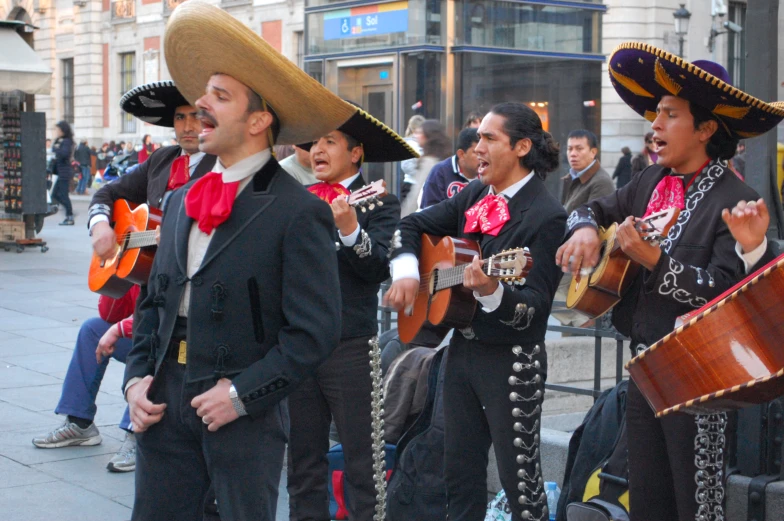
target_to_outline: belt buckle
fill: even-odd
[[[179,364],[186,364],[187,356],[187,344],[185,340],[181,340],[179,343],[179,347],[178,356],[177,360]]]

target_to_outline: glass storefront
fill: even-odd
[[[416,114],[450,123],[447,131],[455,138],[470,111],[485,113],[495,104],[504,101],[515,101],[528,104],[539,114],[546,129],[563,145],[570,130],[584,128],[601,135],[601,69],[605,58],[601,53],[601,19],[606,7],[598,2],[457,0],[449,7],[445,0],[371,1],[306,0],[306,40],[305,71],[339,95],[360,103],[373,114],[402,134],[410,117]],[[397,169],[388,165],[371,173],[371,178],[386,178],[389,186],[397,187]],[[548,180],[548,185],[557,194],[559,187],[556,172]]]

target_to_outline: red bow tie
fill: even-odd
[[[466,222],[464,229],[464,233],[470,233],[481,232],[488,235],[497,236],[506,222],[510,220],[507,202],[504,196],[489,194],[465,212]]]
[[[334,199],[341,195],[350,195],[350,193],[341,183],[331,184],[325,182],[322,182],[311,185],[306,189],[331,205]]]
[[[229,218],[236,196],[240,181],[224,183],[221,173],[211,172],[196,181],[185,197],[185,209],[188,216],[198,221],[199,229],[206,234],[210,234],[214,228],[216,228]]]
[[[189,155],[184,155],[176,158],[171,166],[169,179],[167,185],[167,191],[175,190],[185,184],[190,180],[189,171]]]

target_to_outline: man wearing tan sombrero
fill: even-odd
[[[652,123],[653,139],[658,159],[617,192],[576,209],[568,219],[570,237],[556,254],[556,263],[572,273],[597,265],[600,245],[597,228],[620,222],[617,234],[621,249],[643,267],[629,291],[613,311],[613,323],[619,331],[631,337],[634,354],[640,353],[674,328],[675,318],[700,307],[732,286],[741,276],[734,240],[721,213],[742,200],[756,200],[758,195],[735,176],[726,163],[734,155],[738,140],[759,135],[775,127],[784,117],[784,110],[756,99],[732,86],[726,69],[710,61],[689,62],[647,44],[626,43],[619,46],[609,59],[610,81],[620,96],[629,106]],[[626,410],[628,448],[630,511],[632,521],[691,520],[723,521],[723,453],[726,416],[722,414],[695,416],[675,413],[658,419],[633,381],[629,385]],[[634,224],[641,218],[673,206],[681,209],[679,218],[659,246],[643,241]],[[754,252],[757,257],[746,259],[753,264],[762,253]]]
[[[176,191],[169,201],[161,229],[160,244],[150,278],[149,294],[140,305],[133,346],[127,360],[124,388],[138,440],[134,520],[201,520],[206,492],[212,484],[223,521],[274,520],[288,426],[286,396],[327,358],[340,338],[341,301],[334,241],[335,224],[330,209],[281,169],[271,154],[271,145],[310,142],[341,125],[358,111],[311,79],[240,22],[218,8],[192,0],[179,6],[170,18],[165,35],[166,60],[172,77],[183,95],[197,107],[204,128],[199,137],[201,150],[219,157],[212,172]]]

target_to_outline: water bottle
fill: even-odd
[[[555,521],[556,517],[556,511],[561,491],[555,482],[545,482],[545,487],[548,506],[549,516],[549,521]]]

